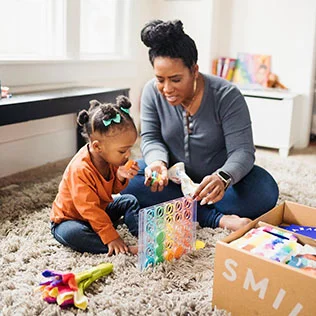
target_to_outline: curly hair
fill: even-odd
[[[91,100],[89,109],[80,111],[77,117],[77,122],[82,128],[82,135],[86,141],[89,141],[91,136],[94,132],[98,132],[103,135],[107,135],[109,133],[114,131],[118,131],[130,128],[134,129],[136,132],[136,127],[134,122],[132,118],[129,113],[129,108],[130,110],[132,104],[129,99],[125,96],[118,96],[116,100],[116,104],[108,103],[103,104],[96,100]],[[115,120],[116,117],[119,120]]]
[[[197,63],[198,55],[197,49],[195,43],[192,38],[185,33],[183,29],[183,24],[180,20],[168,21],[154,20],[147,23],[141,31],[141,39],[145,46],[149,47],[149,60],[153,66],[156,57],[161,57],[180,58],[188,68],[190,68]]]

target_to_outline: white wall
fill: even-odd
[[[133,105],[132,113],[137,121],[139,113],[139,102],[142,86],[152,75],[152,69],[148,60],[147,49],[140,41],[140,30],[147,21],[153,19],[182,19],[185,31],[196,41],[199,52],[199,65],[202,72],[210,73],[212,59],[221,55],[236,56],[237,52],[242,51],[257,53],[267,53],[272,55],[272,70],[279,75],[282,82],[294,91],[303,94],[301,129],[304,140],[299,146],[306,146],[311,124],[312,100],[312,85],[315,68],[315,33],[316,1],[311,0],[164,0],[132,0],[130,38],[131,52],[129,60],[82,62],[34,63],[20,64],[12,63],[6,64],[0,63],[0,76],[3,84],[8,85],[13,93],[21,91],[29,91],[48,88],[83,85],[88,86],[99,86],[119,88],[131,88],[130,95]],[[72,156],[75,152],[75,116],[69,115],[0,127],[0,177],[44,164],[48,162]]]
[[[210,56],[211,52],[211,36],[214,24],[212,15],[217,1],[205,0],[174,0],[170,1],[162,0],[155,0],[155,12],[154,19],[171,20],[178,19],[182,21],[184,26],[184,30],[195,42],[198,49],[198,61],[201,72],[209,73],[211,68],[211,60]]]
[[[278,75],[282,83],[294,92],[302,95],[301,100],[300,140],[296,147],[304,147],[308,145],[311,128],[311,123],[313,103],[313,91],[315,74],[316,36],[316,0],[267,0],[263,1],[255,0],[220,0],[219,5],[220,18],[219,29],[218,56],[236,56],[238,52],[244,52],[266,54],[272,55],[272,71]]]

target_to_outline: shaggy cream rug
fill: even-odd
[[[230,233],[221,229],[197,229],[197,238],[207,243],[205,248],[184,256],[175,262],[165,262],[142,273],[138,270],[137,256],[120,255],[111,257],[104,255],[79,254],[62,246],[51,236],[49,225],[49,208],[56,194],[58,185],[67,161],[61,161],[6,178],[0,179],[0,265],[1,269],[0,288],[0,314],[8,316],[23,315],[180,315],[229,315],[224,311],[211,309],[213,270],[216,241]],[[256,150],[257,164],[267,168],[274,176],[280,187],[280,201],[289,200],[316,207],[316,145],[302,151],[295,151],[287,158],[282,158],[273,150]],[[110,262],[114,264],[114,271],[109,275],[93,283],[86,292],[89,302],[87,310],[83,311],[73,308],[62,310],[57,305],[44,302],[40,293],[33,292],[42,279],[41,272],[46,269],[79,272],[103,262]],[[128,232],[125,227],[119,227],[120,234],[131,244],[138,243]]]

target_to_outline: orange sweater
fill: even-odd
[[[108,204],[113,201],[112,195],[120,192],[128,185],[128,179],[122,184],[116,177],[117,167],[110,165],[111,174],[109,181],[105,180],[93,164],[91,160],[87,144],[81,148],[68,165],[64,173],[59,187],[59,191],[52,206],[52,210],[50,216],[51,221],[58,223],[63,221],[72,219],[85,221],[89,222],[93,229],[100,237],[105,245],[118,238],[120,236],[115,229],[111,220],[105,211]]]

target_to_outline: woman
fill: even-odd
[[[276,183],[268,172],[254,164],[255,159],[250,117],[246,102],[238,89],[230,83],[220,78],[200,73],[197,61],[197,50],[194,42],[183,30],[182,21],[164,21],[154,20],[145,25],[141,32],[141,40],[149,48],[149,58],[154,70],[155,78],[149,81],[144,88],[141,103],[141,147],[144,159],[138,162],[140,169],[138,176],[131,180],[127,188],[122,192],[136,195],[141,207],[145,207],[183,196],[180,186],[167,180],[167,168],[178,162],[184,162],[187,175],[195,182],[199,184],[194,196],[198,202],[197,219],[201,227],[221,227],[233,230],[239,229],[274,206],[278,198],[278,188]],[[153,171],[160,175],[159,181],[152,181]]]

